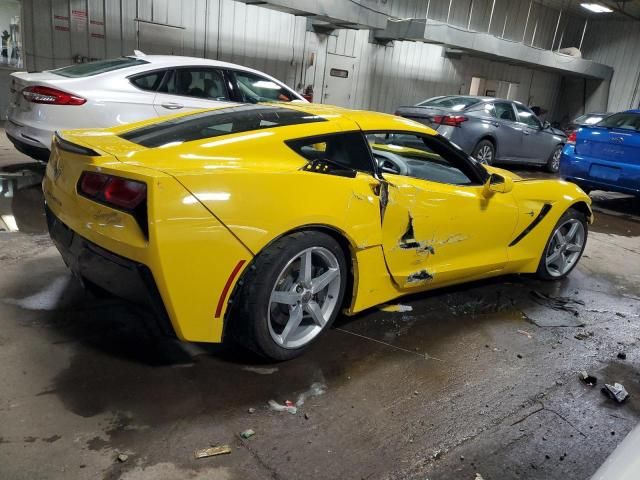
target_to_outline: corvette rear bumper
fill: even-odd
[[[163,302],[150,269],[144,265],[108,251],[89,241],[72,230],[56,217],[46,205],[45,207],[47,222],[50,235],[68,268],[84,282],[89,282],[116,296],[152,310],[156,329],[168,336],[175,336],[175,332],[172,326]]]

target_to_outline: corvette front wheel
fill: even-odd
[[[547,243],[539,264],[537,272],[538,277],[547,280],[554,280],[564,278],[575,268],[583,253],[586,244],[588,232],[587,222],[584,214],[578,210],[571,208],[565,212],[556,225]]]
[[[291,359],[302,353],[324,331],[328,329],[340,311],[347,280],[347,266],[341,246],[330,236],[314,230],[296,233],[280,238],[258,255],[243,280],[243,284],[234,304],[231,327],[236,339],[246,347],[267,358],[279,361]]]

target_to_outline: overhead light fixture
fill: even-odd
[[[598,3],[580,3],[581,7],[591,11],[591,12],[598,13],[611,13],[613,10],[605,6]]]

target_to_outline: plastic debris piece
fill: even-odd
[[[292,406],[282,405],[277,402],[274,400],[269,400],[268,404],[271,410],[279,412],[288,412],[292,414],[296,414],[297,412],[297,408],[296,406]]]
[[[623,403],[629,396],[629,394],[625,388],[622,384],[616,382],[613,385],[607,384],[602,388],[602,392],[606,395],[615,400],[619,403]]]
[[[326,385],[316,382],[311,385],[309,389],[299,395],[297,400],[295,406],[298,407],[302,406],[309,397],[313,397],[322,395],[326,393],[327,389]]]
[[[484,479],[480,473],[476,473],[476,476],[474,480],[484,480]]]
[[[400,313],[409,312],[413,311],[413,307],[408,305],[396,304],[390,305],[392,304],[386,304],[378,308],[382,311],[387,312],[396,312]]]
[[[533,337],[533,335],[529,332],[524,330],[520,330],[520,329],[516,332],[522,335],[526,336],[530,339],[534,338]]]
[[[278,371],[278,367],[264,367],[244,366],[243,370],[255,373],[262,375],[269,375],[274,373]]]
[[[255,435],[255,431],[251,429],[249,429],[242,431],[240,434],[241,438],[246,439],[247,439]]]
[[[255,413],[256,409],[252,407],[251,407],[248,409],[248,413],[251,414]]]
[[[597,378],[588,374],[586,371],[582,371],[581,373],[580,371],[579,377],[583,382],[590,386],[595,386],[597,383]]]
[[[118,455],[117,460],[122,463],[126,462],[128,459],[129,458],[127,454],[122,453]]]
[[[285,406],[290,407],[294,406],[293,405],[293,402],[289,400],[286,400],[285,402]]]
[[[226,454],[231,454],[231,448],[227,445],[220,445],[222,446],[217,446],[196,450],[194,454],[195,459],[205,458],[215,456]]]

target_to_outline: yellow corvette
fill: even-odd
[[[220,342],[229,335],[266,357],[283,361],[300,353],[329,326],[341,310],[351,315],[402,295],[507,273],[535,273],[543,279],[566,277],[581,257],[592,217],[589,197],[574,184],[556,180],[524,180],[506,171],[479,164],[434,131],[410,120],[385,114],[314,105],[243,105],[172,116],[109,129],[64,131],[56,135],[43,184],[50,234],[70,269],[86,283],[152,308],[164,329],[185,341]]]

